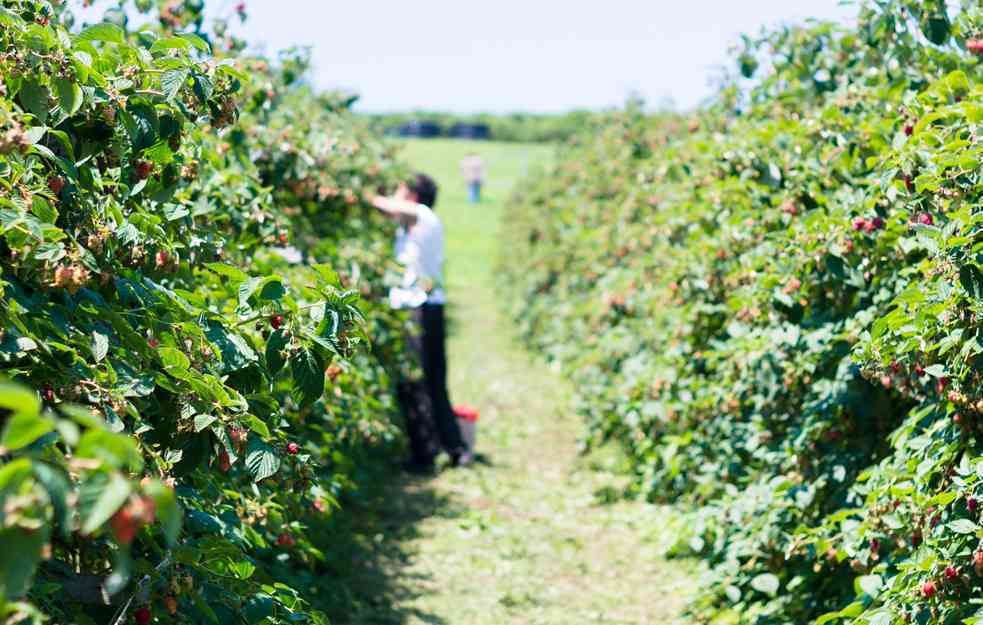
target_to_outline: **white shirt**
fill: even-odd
[[[446,304],[446,298],[443,287],[444,239],[443,225],[435,213],[427,206],[420,204],[417,208],[416,222],[408,229],[401,227],[397,230],[395,245],[396,260],[405,267],[401,285],[390,289],[390,305],[395,308],[407,308],[418,307],[425,303],[436,304]]]

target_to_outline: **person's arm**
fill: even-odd
[[[393,197],[378,195],[370,199],[373,206],[390,217],[397,220],[410,225],[414,224],[418,218],[419,206],[417,203]]]

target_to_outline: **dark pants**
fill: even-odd
[[[413,458],[417,463],[431,463],[442,448],[453,456],[466,450],[455,415],[450,402],[446,382],[447,373],[445,312],[443,305],[425,304],[413,311],[413,318],[418,330],[409,340],[418,355],[425,376],[421,382],[405,381],[400,385],[399,398],[404,410]]]

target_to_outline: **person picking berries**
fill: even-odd
[[[443,224],[433,210],[438,190],[435,181],[425,174],[417,174],[411,180],[400,185],[391,197],[377,196],[370,198],[374,206],[399,224],[395,244],[396,259],[404,268],[402,284],[390,290],[390,305],[395,308],[410,308],[419,333],[409,340],[420,358],[424,374],[424,381],[441,447],[449,454],[454,466],[470,464],[474,457],[464,441],[450,401],[446,383],[447,376],[445,311],[446,295],[443,284],[444,242]],[[426,424],[411,416],[423,414],[419,406],[408,406],[404,403],[413,458],[406,468],[415,471],[428,471],[432,469],[436,454],[428,436]],[[400,393],[401,397],[409,398],[420,395],[415,393]]]

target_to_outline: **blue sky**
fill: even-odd
[[[690,109],[711,93],[711,79],[716,69],[728,61],[728,49],[742,33],[785,22],[800,22],[810,16],[848,21],[856,14],[856,7],[842,5],[836,0],[474,0],[246,0],[250,18],[235,30],[272,52],[298,43],[313,46],[314,84],[326,88],[341,87],[361,94],[360,111],[397,111],[423,108],[461,112],[548,111],[616,106],[632,93],[640,93],[653,107],[672,103],[675,108]],[[231,12],[234,0],[205,0],[218,11]]]

